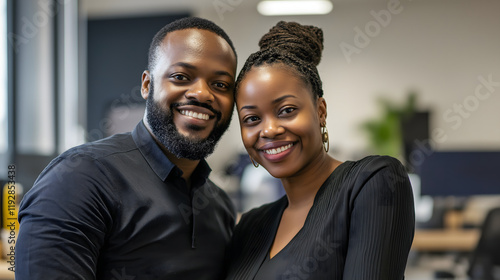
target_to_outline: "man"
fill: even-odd
[[[142,95],[146,100],[146,110],[144,118],[131,133],[120,134],[71,149],[53,160],[41,174],[21,203],[19,219],[20,225],[16,251],[16,279],[220,279],[225,250],[235,222],[234,208],[226,194],[208,179],[210,170],[204,158],[209,155],[230,123],[233,105],[233,90],[236,67],[236,52],[227,34],[212,22],[197,18],[185,18],[168,25],[158,32],[151,43],[148,70],[142,74]]]

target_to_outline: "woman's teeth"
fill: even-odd
[[[273,155],[276,154],[283,152],[287,150],[293,146],[293,144],[289,144],[275,149],[272,149],[264,150],[265,153]]]

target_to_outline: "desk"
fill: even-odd
[[[480,236],[480,229],[443,229],[421,230],[416,229],[412,246],[412,250],[423,251],[459,251],[468,252],[473,251],[476,246]]]

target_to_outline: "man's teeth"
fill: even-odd
[[[208,114],[200,113],[195,112],[186,110],[182,110],[179,112],[183,115],[184,115],[195,118],[204,120],[208,120],[209,119],[209,115]]]
[[[275,149],[272,149],[264,150],[265,153],[273,155],[276,154],[283,152],[287,150],[293,146],[293,144],[289,144]]]

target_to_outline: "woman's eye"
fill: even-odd
[[[242,121],[247,124],[252,124],[260,120],[259,119],[257,116],[248,116],[250,117],[247,117]]]
[[[295,108],[289,107],[287,107],[280,111],[280,115],[284,115],[292,113],[294,110],[295,112]]]

